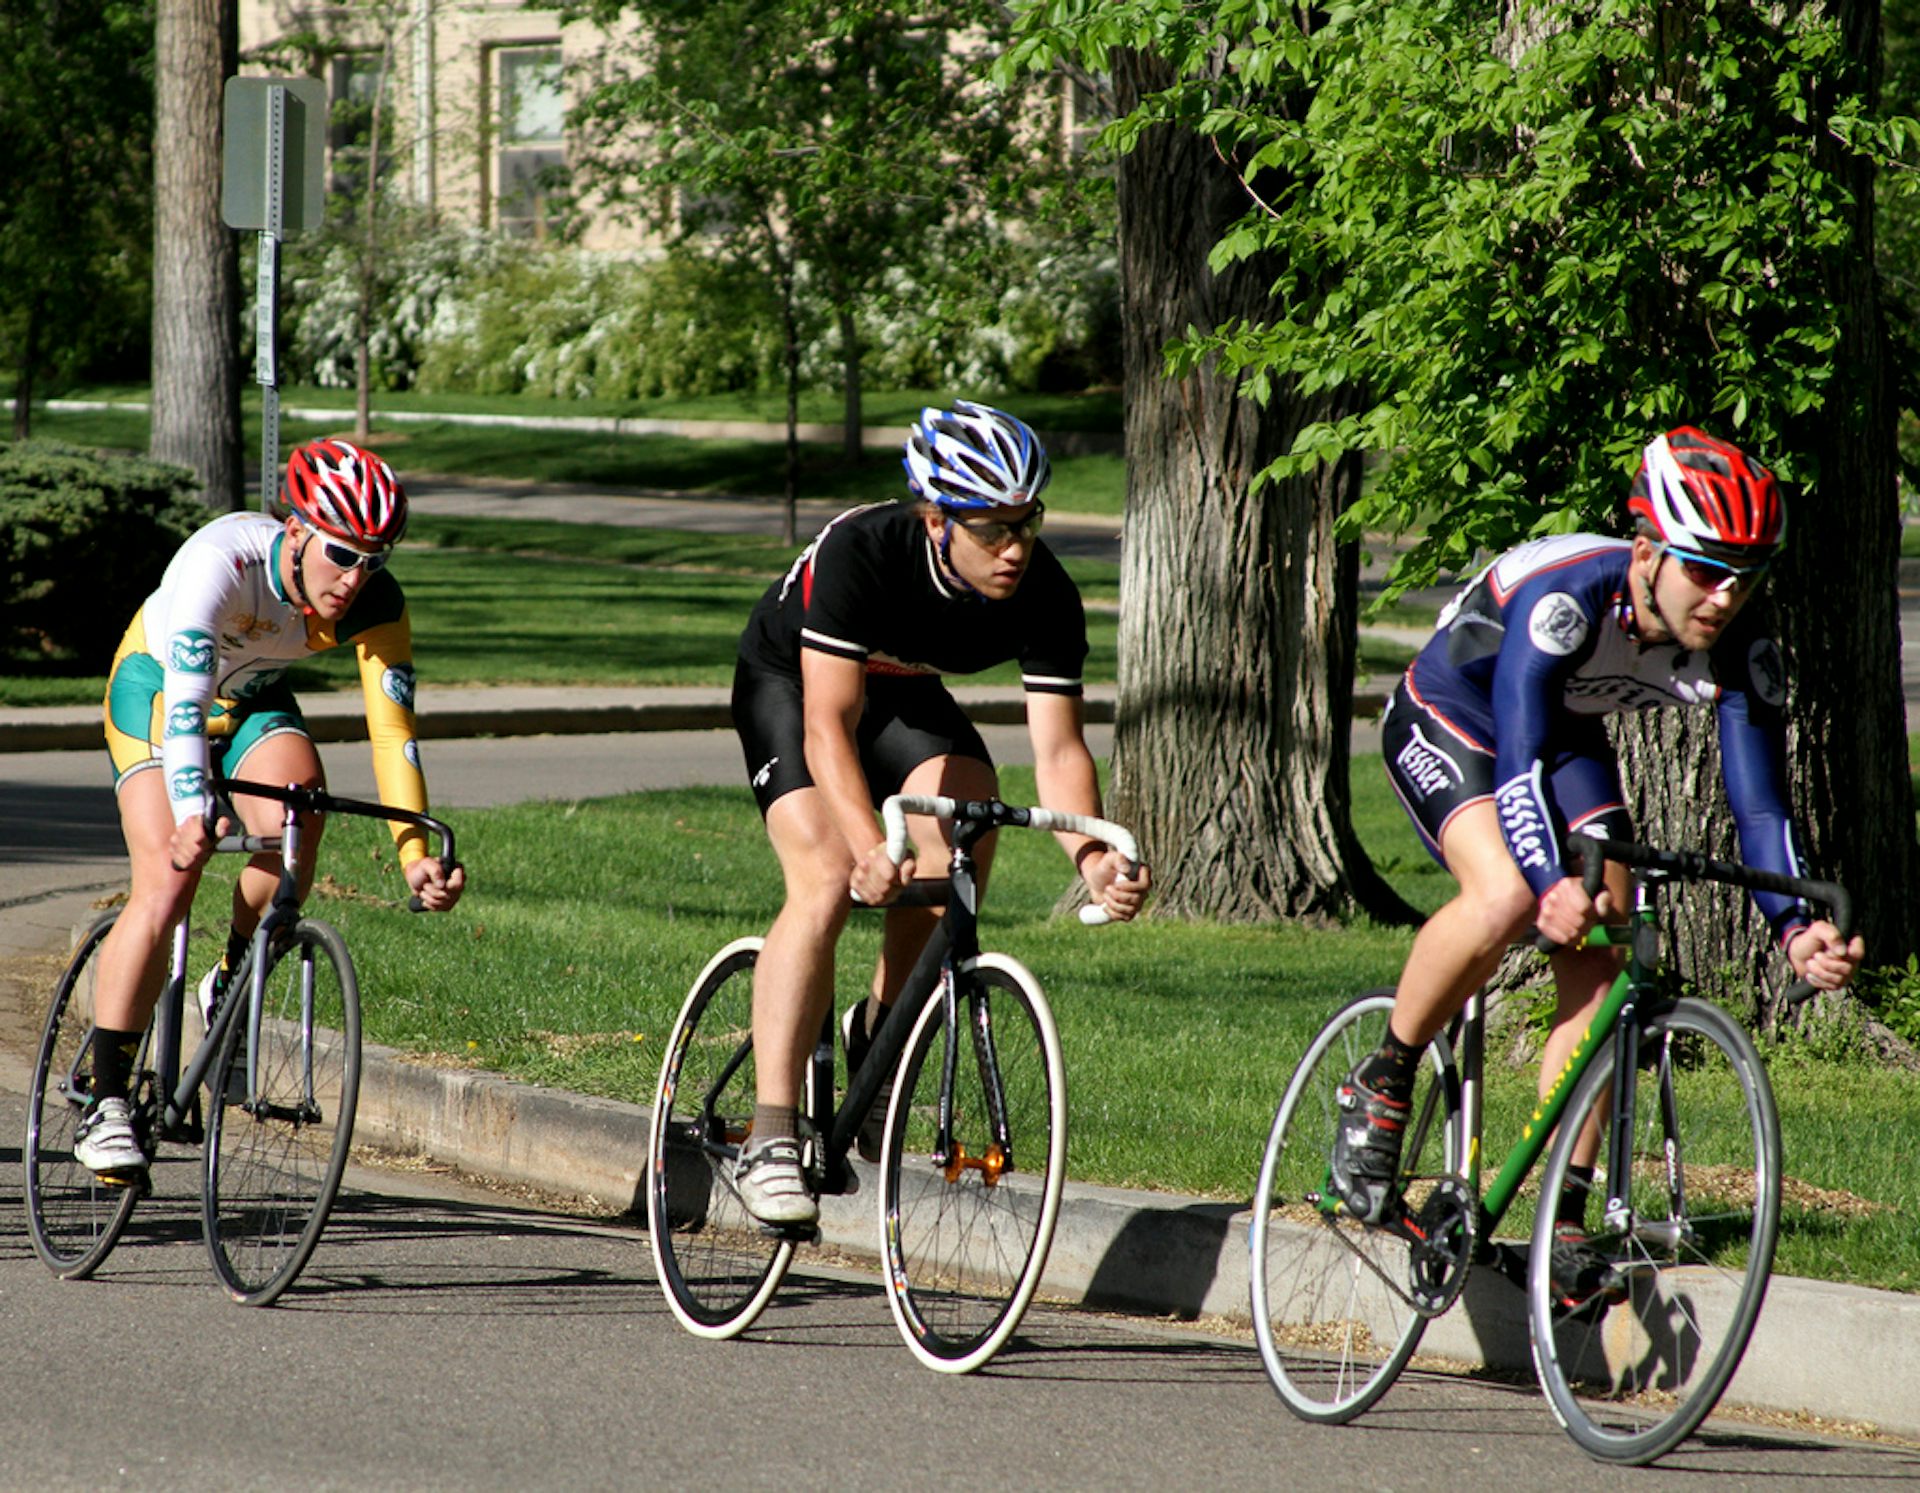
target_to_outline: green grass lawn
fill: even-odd
[[[782,442],[639,435],[444,423],[381,423],[377,406],[370,445],[391,462],[404,480],[428,473],[683,493],[778,497],[784,494],[785,456]],[[801,447],[800,496],[852,504],[897,499],[906,493],[897,451],[870,449],[860,461],[850,461],[836,444],[808,444]],[[1125,467],[1115,455],[1057,456],[1052,462],[1054,478],[1045,498],[1057,511],[1118,515],[1124,506]],[[76,445],[145,452],[149,419],[138,411],[40,412],[35,415],[33,435]],[[350,433],[351,422],[282,420],[281,450],[320,436]],[[245,452],[254,461],[259,449],[257,406],[245,415]],[[459,413],[446,402],[434,401],[433,409]],[[351,399],[339,403],[344,415],[351,412]],[[514,408],[513,413],[534,414],[544,411]],[[593,415],[594,409],[558,411]],[[306,406],[304,397],[285,402]]]
[[[753,603],[792,560],[795,550],[768,538],[504,519],[439,518],[421,515],[393,568],[407,591],[421,676],[432,686],[491,684],[724,685],[730,683],[738,637]],[[1115,677],[1117,565],[1072,559],[1066,564],[1089,602],[1089,679],[1109,682]],[[56,674],[17,661],[0,680],[0,705],[97,705],[105,686],[104,674]],[[358,689],[357,669],[351,650],[339,648],[289,671],[296,690]],[[980,683],[1013,683],[1019,670],[1013,663],[975,677]]]
[[[484,395],[399,391],[374,394],[374,411],[574,417],[784,422],[783,393],[744,393],[655,400],[569,400],[523,395]],[[1123,405],[1119,390],[1106,389],[1073,394],[1036,394],[957,390],[867,391],[862,398],[863,423],[870,426],[902,426],[914,420],[925,406],[949,407],[956,398],[970,398],[1005,408],[1041,430],[1117,433],[1122,429]],[[356,397],[352,390],[289,385],[281,390],[282,405],[353,411]],[[799,418],[804,423],[840,423],[844,405],[838,389],[805,390],[799,401]],[[60,397],[75,400],[147,402],[151,392],[146,385],[91,385],[67,391]],[[259,386],[248,383],[243,392],[243,407],[254,412],[261,406]]]
[[[742,933],[763,931],[779,904],[777,869],[746,790],[716,789],[525,805],[454,815],[472,890],[455,913],[437,919],[403,914],[390,844],[379,827],[352,820],[331,828],[313,911],[348,932],[361,973],[368,1037],[442,1063],[473,1065],[576,1091],[645,1103],[678,1005],[710,952]],[[1048,836],[1004,836],[986,921],[986,942],[1025,961],[1047,988],[1068,1054],[1072,1176],[1081,1181],[1144,1186],[1232,1200],[1248,1197],[1273,1108],[1297,1055],[1337,1002],[1352,991],[1395,980],[1410,935],[1362,922],[1338,929],[1145,922],[1090,931],[1051,912],[1070,872]],[[1782,1115],[1791,1196],[1779,1256],[1783,1272],[1920,1290],[1920,1176],[1906,1158],[1920,1138],[1920,1081],[1908,1075],[1778,1053],[1770,1065]],[[1363,758],[1355,774],[1356,821],[1363,839],[1403,896],[1430,910],[1452,886],[1420,851],[1374,763]],[[1532,1065],[1494,1064],[1485,1129],[1490,1152],[1504,1154],[1533,1099]],[[839,957],[842,1002],[863,989],[876,948],[876,920],[856,916]],[[1032,793],[1030,772],[1005,773],[1008,797]],[[1502,1232],[1523,1233],[1532,1207],[1524,1195]],[[206,893],[201,917],[217,919],[225,894]],[[1884,1143],[1862,1149],[1857,1139],[1867,1125]]]

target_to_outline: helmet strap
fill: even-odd
[[[1663,547],[1657,553],[1656,563],[1651,575],[1644,579],[1646,605],[1674,639],[1678,640],[1679,630],[1669,619],[1658,601],[1656,586],[1658,575],[1669,557]]]
[[[304,529],[302,538],[293,555],[292,564],[292,580],[296,599],[307,613],[313,613],[314,609],[305,590],[302,569],[305,551],[314,538],[311,529]]]
[[[986,600],[985,596],[963,578],[954,566],[951,557],[951,548],[954,526],[954,519],[942,508],[943,532],[938,551],[943,569],[952,583],[968,596],[975,599]]]

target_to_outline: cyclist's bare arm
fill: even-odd
[[[1043,805],[1071,814],[1098,817],[1101,811],[1097,769],[1084,737],[1084,702],[1078,695],[1031,692],[1026,696],[1029,734],[1034,748],[1037,795]],[[1085,881],[1093,898],[1114,920],[1128,920],[1138,914],[1151,882],[1147,868],[1100,837],[1063,829],[1055,835]]]

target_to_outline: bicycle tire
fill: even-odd
[[[733,1165],[751,1127],[757,1087],[751,1041],[753,968],[765,940],[750,936],[727,945],[712,958],[693,985],[670,1035],[654,1097],[647,1170],[649,1240],[657,1272],[675,1318],[692,1334],[713,1340],[733,1338],[753,1324],[778,1288],[793,1256],[794,1239],[768,1231],[746,1211],[734,1182]]]
[[[248,1010],[237,1010],[222,1042],[207,1098],[203,1228],[213,1267],[232,1300],[255,1307],[272,1303],[294,1281],[311,1257],[335,1199],[350,1155],[361,1067],[360,1009],[356,975],[344,938],[325,922],[303,919],[269,951],[253,1081],[248,1081]],[[236,973],[229,998],[250,999],[250,959]]]
[[[1409,1299],[1414,1257],[1408,1241],[1384,1229],[1362,1224],[1327,1203],[1329,1163],[1338,1123],[1336,1089],[1356,1064],[1379,1047],[1395,1002],[1392,990],[1371,990],[1352,999],[1321,1028],[1297,1065],[1276,1111],[1259,1171],[1249,1226],[1251,1312],[1262,1361],[1273,1387],[1291,1412],[1305,1420],[1332,1425],[1349,1421],[1375,1404],[1404,1370],[1422,1339],[1428,1318]],[[1448,1039],[1441,1034],[1430,1043],[1419,1071],[1400,1169],[1410,1206],[1433,1181],[1459,1173],[1465,1150],[1458,1076]]]
[[[118,1242],[138,1201],[140,1186],[103,1182],[72,1156],[73,1139],[91,1090],[92,995],[99,948],[118,916],[117,911],[101,916],[83,936],[56,987],[44,1025],[30,1091],[25,1146],[25,1187],[30,1234],[37,1255],[58,1278],[83,1280],[97,1270]]]
[[[1764,1066],[1748,1035],[1728,1016],[1706,1003],[1685,998],[1642,1024],[1630,1188],[1631,1228],[1606,1225],[1590,1241],[1610,1257],[1627,1294],[1623,1301],[1567,1311],[1553,1302],[1548,1270],[1554,1210],[1543,1203],[1536,1221],[1528,1278],[1528,1307],[1536,1370],[1556,1418],[1580,1447],[1598,1460],[1638,1466],[1676,1447],[1713,1410],[1737,1368],[1764,1301],[1778,1228],[1781,1153],[1776,1110]],[[1615,1057],[1611,1044],[1596,1056],[1572,1096],[1542,1174],[1542,1199],[1556,1199],[1566,1181],[1573,1141],[1586,1117],[1610,1100]]]
[[[882,1149],[880,1215],[888,1302],[903,1337],[919,1362],[940,1372],[969,1372],[988,1362],[1013,1335],[1040,1282],[1056,1225],[1066,1169],[1067,1117],[1064,1063],[1055,1023],[1039,983],[1017,960],[984,953],[961,978],[958,1006],[971,1038],[959,1046],[952,1095],[955,1153],[944,1168],[932,1160],[944,1063],[946,1024],[944,1002],[936,995],[921,1012],[903,1054],[888,1108]],[[1010,1157],[995,1145],[987,1073],[997,1071],[1004,1100]]]

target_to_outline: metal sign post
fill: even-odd
[[[325,90],[319,80],[300,78],[237,78],[228,79],[224,100],[223,218],[230,227],[260,231],[256,286],[256,378],[262,389],[261,509],[270,513],[278,483],[280,418],[277,337],[280,244],[287,238],[319,223],[323,214]]]

